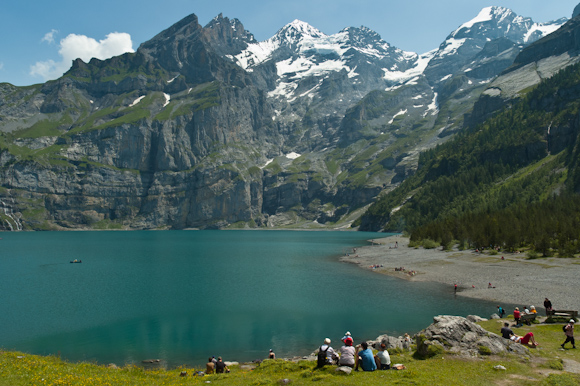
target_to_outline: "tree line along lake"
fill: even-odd
[[[335,347],[346,330],[351,331],[355,340],[372,339],[381,334],[398,335],[417,332],[430,324],[434,315],[490,315],[496,306],[488,302],[454,296],[451,288],[434,283],[411,282],[378,274],[338,261],[338,257],[387,234],[338,231],[236,231],[167,231],[5,232],[0,242],[0,292],[2,307],[0,314],[0,347],[35,354],[54,354],[71,361],[92,361],[122,365],[154,358],[163,360],[168,367],[204,364],[209,355],[222,356],[226,360],[247,361],[266,358],[270,348],[280,357],[305,355],[316,349],[326,337],[330,337]],[[81,260],[81,264],[70,264],[74,259]]]

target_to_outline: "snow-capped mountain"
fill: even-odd
[[[401,75],[418,61],[418,55],[400,50],[383,41],[377,33],[365,27],[357,28],[347,28],[334,35],[327,35],[303,21],[295,20],[279,30],[277,34],[266,41],[248,44],[247,48],[231,58],[239,65],[249,71],[253,71],[269,61],[275,61],[277,78],[275,90],[270,90],[271,97],[283,97],[291,101],[297,98],[307,96],[312,97],[321,86],[324,78],[333,73],[345,72],[354,85],[366,83],[361,78],[361,73],[372,74],[387,86],[400,81]],[[309,78],[317,78],[318,82],[306,91],[300,88],[302,81]]]
[[[331,130],[337,126],[328,122],[341,115],[370,92],[376,90],[393,91],[408,84],[416,90],[418,85],[430,88],[415,95],[423,95],[427,100],[413,100],[413,106],[421,106],[433,112],[433,95],[438,94],[437,104],[445,103],[444,97],[450,97],[453,92],[481,86],[491,80],[511,64],[523,47],[558,29],[566,20],[565,18],[547,23],[536,23],[529,18],[519,16],[510,10],[502,7],[486,7],[477,16],[453,30],[437,49],[420,55],[394,47],[369,28],[346,28],[333,35],[327,35],[305,22],[296,20],[286,25],[268,40],[257,42],[236,19],[231,21],[221,15],[206,26],[205,30],[220,30],[219,36],[233,36],[224,50],[223,38],[218,47],[219,52],[252,75],[257,83],[263,85],[274,104],[278,121],[294,122],[308,112],[314,122],[323,121],[322,125]],[[430,113],[414,108],[419,117]],[[467,76],[458,82],[456,76]],[[222,32],[227,27],[235,32]],[[392,114],[406,110],[402,107]]]
[[[402,181],[417,168],[419,152],[444,141],[447,136],[463,128],[465,118],[491,81],[512,64],[521,49],[561,24],[562,20],[542,26],[502,8],[490,7],[452,32],[439,48],[421,55],[396,49],[367,27],[346,28],[330,36],[303,22],[295,20],[261,43],[237,20],[218,16],[203,28],[192,14],[142,44],[136,52],[105,60],[75,61],[68,73],[58,80],[24,88],[0,84],[0,131],[12,133],[3,139],[11,142],[0,150],[1,199],[7,191],[21,213],[44,213],[27,219],[36,228],[89,226],[112,223],[133,228],[221,227],[239,223],[251,226],[277,226],[303,221],[319,224],[350,220],[379,194]],[[579,49],[568,50],[577,30],[573,28],[555,44],[573,56]],[[551,37],[541,51],[551,56]],[[481,118],[490,110],[481,104]],[[533,60],[537,49],[525,55]]]
[[[523,46],[534,42],[555,31],[567,21],[566,17],[547,23],[536,23],[530,18],[519,16],[509,9],[495,6],[485,8],[473,19],[463,24],[451,33],[439,47],[428,66],[425,73],[431,82],[436,82],[448,75],[452,75],[467,64],[472,68],[477,65],[477,61],[473,62],[474,57],[484,50],[486,45],[497,39],[505,39],[513,43],[513,47],[520,47],[513,54],[512,61]]]

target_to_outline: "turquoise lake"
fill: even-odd
[[[356,342],[374,338],[381,334],[399,335],[405,332],[414,333],[428,326],[435,314],[489,315],[495,311],[495,304],[454,296],[451,286],[407,281],[378,274],[338,261],[339,256],[384,234],[358,232],[294,231],[235,231],[36,232],[7,232],[0,234],[0,347],[36,354],[55,354],[72,361],[95,361],[99,363],[137,364],[146,359],[159,358],[169,367],[204,364],[209,355],[222,356],[225,360],[248,361],[265,358],[271,347],[279,357],[306,355],[314,350],[329,336],[337,348],[345,331],[351,331]],[[82,264],[70,264],[73,259],[82,259]]]

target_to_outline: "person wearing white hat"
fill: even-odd
[[[571,319],[568,324],[564,327],[564,331],[566,336],[566,340],[565,341],[561,346],[564,350],[564,345],[569,342],[572,344],[572,348],[575,349],[575,341],[573,333],[574,329],[575,320]]]
[[[342,339],[340,340],[344,342],[347,338],[351,338],[352,339],[351,333],[348,330],[342,338]]]
[[[325,338],[324,343],[319,349],[318,356],[318,367],[322,367],[325,365],[329,365],[335,363],[339,358],[337,354],[334,350],[330,345],[331,341],[329,338]]]

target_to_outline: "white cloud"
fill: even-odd
[[[93,58],[104,60],[128,52],[133,52],[131,36],[126,33],[113,32],[107,35],[105,39],[98,41],[92,38],[82,35],[71,34],[60,41],[59,53],[62,59],[59,63],[53,60],[41,61],[31,66],[30,71],[30,75],[42,77],[45,81],[58,78],[62,75],[71,67],[72,63],[75,59],[79,58],[86,62]],[[45,35],[42,41],[49,41],[47,37],[52,32]]]
[[[58,32],[57,30],[53,29],[50,32],[46,33],[42,39],[41,38],[41,42],[46,42],[50,44],[54,44],[55,42],[54,37]]]
[[[0,62],[0,69],[1,71],[4,67],[4,63],[2,62]]]

